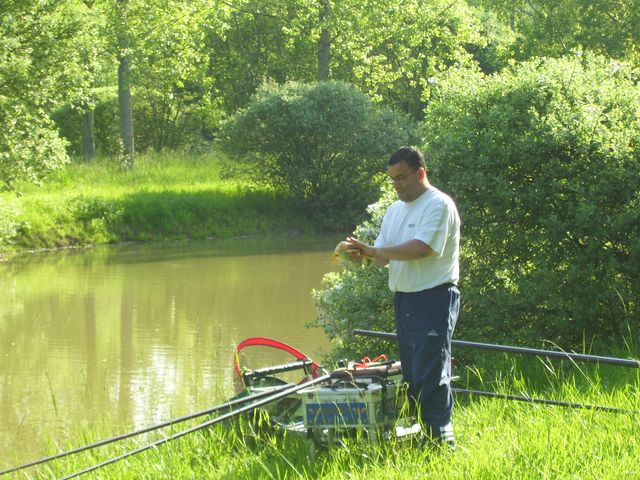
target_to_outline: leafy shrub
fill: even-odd
[[[349,84],[338,82],[324,82],[309,84],[292,82],[282,85],[269,83],[262,86],[246,108],[236,113],[223,127],[223,146],[236,165],[251,173],[252,178],[283,189],[304,205],[309,215],[323,226],[337,230],[353,226],[362,218],[365,206],[380,194],[376,174],[384,170],[384,159],[400,145],[411,143],[415,139],[414,126],[406,117],[388,110],[374,108],[368,97]]]
[[[69,161],[65,151],[65,143],[58,135],[43,109],[33,109],[24,102],[18,99],[11,99],[0,96],[0,191],[15,188],[16,182],[23,181],[34,183],[40,183],[44,177]]]
[[[482,78],[467,74],[455,75],[441,88],[439,97],[430,105],[424,123],[428,143],[426,147],[437,183],[454,196],[462,215],[464,254],[461,274],[464,305],[459,328],[473,338],[510,338],[530,342],[544,339],[568,347],[579,347],[581,343],[616,338],[640,327],[640,125],[640,90],[633,70],[601,57],[576,56],[559,59],[539,59],[522,64],[497,76]]]
[[[103,221],[107,224],[113,224],[121,213],[121,209],[116,202],[106,198],[94,197],[81,195],[70,199],[68,206],[72,213],[76,221],[80,222],[86,226],[97,220]]]
[[[425,149],[431,182],[454,197],[462,218],[461,286],[463,307],[455,336],[466,339],[522,343],[535,346],[545,339],[566,348],[590,347],[592,342],[608,345],[614,338],[638,336],[640,321],[640,165],[638,149],[640,142],[640,92],[629,69],[600,58],[567,58],[554,60],[535,60],[491,78],[462,71],[440,87],[439,95],[430,106],[423,124],[428,142]],[[360,339],[353,341],[352,328],[393,331],[394,326],[385,270],[346,265],[342,272],[328,274],[313,297],[320,314],[313,325],[321,326],[338,347],[337,356],[355,352],[359,349],[388,349],[390,344]],[[371,218],[357,227],[355,235],[371,243],[377,234],[382,216],[393,196],[388,192],[370,212]]]
[[[66,79],[73,85],[81,81],[68,57],[72,51],[69,40],[77,32],[69,14],[71,5],[61,2],[28,2],[3,2],[0,12],[0,191],[15,189],[20,182],[40,183],[46,176],[68,162],[65,145],[49,117],[49,109],[56,105],[66,95],[71,95],[69,89],[63,93]]]

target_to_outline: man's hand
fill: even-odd
[[[336,247],[334,251],[334,258],[345,258],[354,263],[363,263],[368,264],[372,262],[373,258],[365,254],[363,250],[353,245],[347,240],[340,242]]]
[[[365,244],[361,242],[357,239],[353,237],[348,237],[345,242],[349,248],[355,249],[359,251],[362,255],[370,257],[375,257],[375,251],[374,247]]]
[[[369,264],[374,262],[379,265],[384,266],[388,263],[388,259],[381,257],[378,253],[377,249],[372,246],[363,243],[357,239],[353,237],[348,237],[345,242],[348,246],[349,249],[355,249],[358,253],[361,259],[361,263],[363,261]]]

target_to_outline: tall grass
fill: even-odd
[[[142,190],[157,191],[182,189],[188,191],[211,188],[213,182],[224,190],[237,184],[234,180],[221,181],[220,176],[220,156],[216,153],[194,154],[177,151],[163,153],[152,152],[137,156],[134,169],[126,170],[114,158],[104,157],[87,162],[75,160],[63,169],[56,172],[41,186],[21,185],[19,189],[27,194],[58,194],[64,191],[85,189],[95,193],[112,194],[116,192],[128,192],[132,190]]]
[[[0,197],[0,252],[132,241],[219,237],[313,231],[312,225],[283,192],[221,177],[221,157],[215,153],[195,155],[174,152],[139,156],[133,171],[123,170],[114,160],[102,159],[88,163],[73,163],[50,178],[40,187],[20,185],[21,197],[5,192]]]
[[[304,438],[272,429],[256,428],[256,423],[247,419],[202,430],[93,472],[86,478],[107,479],[360,479],[407,479],[425,478],[450,479],[640,479],[640,378],[637,371],[630,371],[627,384],[615,389],[603,387],[601,379],[579,374],[569,382],[550,375],[545,386],[537,385],[537,394],[585,404],[604,405],[626,410],[627,414],[591,410],[537,405],[503,400],[458,396],[454,417],[457,441],[457,450],[422,447],[418,442],[383,441],[373,444],[361,438],[344,438],[343,442],[312,457],[309,441]],[[149,436],[121,445],[114,445],[59,461],[32,471],[33,478],[59,478],[153,441],[158,436]],[[498,390],[518,388],[523,395],[535,382],[515,378],[492,383]],[[82,436],[85,443],[98,439],[97,431]],[[172,427],[177,431],[187,426]]]

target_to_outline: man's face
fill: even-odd
[[[419,195],[425,191],[425,186],[423,180],[425,173],[423,168],[413,169],[405,161],[392,165],[387,165],[388,179],[392,182],[400,200],[406,202],[410,202],[416,199]]]

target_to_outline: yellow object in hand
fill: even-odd
[[[373,262],[373,257],[363,255],[361,251],[354,247],[346,241],[342,241],[337,244],[334,250],[333,258],[336,260],[342,258],[346,259],[355,263],[362,263],[369,264]]]

